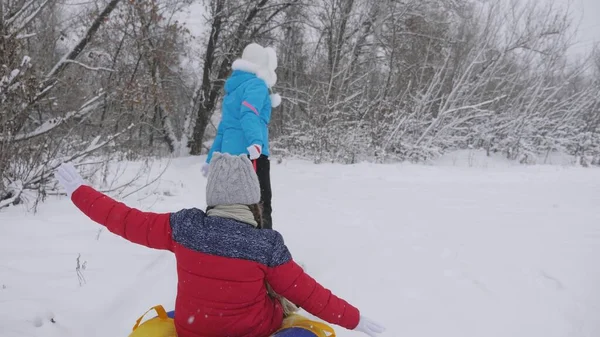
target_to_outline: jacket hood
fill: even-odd
[[[252,63],[242,59],[237,59],[232,65],[232,69],[233,71],[231,75],[226,81],[224,88],[227,93],[232,92],[245,82],[254,78],[258,78],[264,81],[269,89],[276,83],[277,79],[275,72],[267,69],[261,68]],[[275,93],[270,94],[271,104],[272,107],[280,106],[281,100],[280,94]]]
[[[235,91],[238,87],[247,81],[257,77],[253,74],[248,72],[238,70],[234,70],[231,75],[226,81],[224,87],[225,91],[228,93]]]

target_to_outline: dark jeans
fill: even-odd
[[[270,178],[270,161],[268,157],[262,154],[256,161],[256,168],[261,190],[261,197],[262,211],[263,221],[262,228],[267,229],[272,229],[272,208],[271,204],[272,194]]]

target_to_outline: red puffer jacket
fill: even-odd
[[[268,337],[282,325],[283,311],[279,301],[272,299],[267,293],[265,282],[269,283],[275,291],[310,313],[330,323],[354,330],[359,321],[359,310],[331,293],[303,271],[293,260],[280,234],[272,230],[257,229],[247,224],[224,218],[208,216],[201,210],[189,209],[163,214],[139,211],[114,200],[88,186],[81,186],[72,194],[72,200],[77,207],[94,221],[105,226],[112,232],[132,242],[152,248],[172,251],[176,255],[178,278],[175,321],[178,337]]]

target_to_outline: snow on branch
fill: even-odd
[[[439,114],[441,116],[458,111],[465,110],[481,110],[480,108],[483,106],[488,105],[492,103],[494,103],[506,97],[508,95],[503,95],[493,99],[482,102],[475,104],[466,106],[462,106],[454,108],[449,109]]]
[[[7,27],[9,26],[18,18],[30,7],[31,7],[35,0],[30,0],[22,6],[16,13],[9,18],[5,20],[5,24]]]
[[[12,30],[11,36],[16,36],[36,18],[41,12],[44,7],[48,4],[49,0],[45,0],[40,6],[27,17],[21,21],[19,26],[15,29]]]
[[[27,33],[29,34],[25,34],[17,35],[16,38],[18,40],[29,39],[27,38],[33,37],[39,35],[36,33]]]
[[[61,73],[69,62],[69,60],[75,60],[92,39],[102,24],[108,17],[116,7],[120,0],[112,0],[96,18],[93,23],[87,31],[85,35],[71,50],[71,51],[65,54],[46,75],[44,80],[42,92],[45,92],[48,87],[53,87],[56,82],[56,76]]]
[[[67,60],[64,62],[68,63],[72,63],[80,66],[89,70],[98,71],[103,71],[114,72],[114,70],[109,68],[101,67],[93,67],[77,61],[73,60]]]
[[[99,137],[97,137],[84,149],[68,156],[69,157],[60,159],[56,158],[44,164],[39,165],[36,169],[32,170],[33,173],[29,175],[26,179],[12,183],[8,190],[10,197],[0,201],[0,209],[10,206],[19,201],[26,190],[35,190],[42,184],[47,183],[49,179],[54,173],[54,172],[62,163],[71,162],[85,157],[113,142],[117,138],[135,126],[135,124],[130,124],[128,127],[106,138],[106,140],[98,143]]]
[[[132,129],[136,125],[132,123],[126,128],[110,136],[104,141],[100,143],[98,141],[99,137],[95,138],[86,149],[80,152],[70,156],[70,158],[66,161],[72,161],[79,158],[82,158],[100,149],[109,144],[126,132]]]
[[[438,118],[435,118],[425,130],[416,142],[415,145],[419,145],[432,129],[437,126],[439,121],[448,114],[463,110],[482,111],[481,107],[494,103],[506,97],[506,95],[502,95],[498,97],[476,104],[464,106],[448,109],[444,111],[439,113]]]
[[[7,207],[11,205],[17,201],[20,197],[22,192],[22,190],[18,190],[20,191],[15,191],[16,193],[13,192],[13,196],[7,199],[3,200],[0,201],[0,209]]]
[[[34,130],[26,133],[17,135],[13,137],[0,137],[0,141],[4,141],[10,139],[16,141],[21,141],[26,140],[42,135],[51,131],[60,125],[71,119],[76,117],[79,118],[85,116],[89,114],[97,108],[103,102],[99,99],[104,96],[104,93],[100,93],[100,94],[89,100],[83,104],[79,110],[69,112],[63,117],[59,117],[48,120],[43,123]]]
[[[23,69],[13,69],[8,76],[4,76],[0,78],[0,102],[3,103],[5,102],[6,98],[5,92],[10,92],[14,90],[18,87],[20,83],[18,81],[14,81],[25,72],[30,65],[31,60],[29,56],[24,56],[21,62],[20,67]]]
[[[39,34],[35,33],[30,33],[26,34],[21,34],[16,36],[15,39],[20,40],[27,39],[31,37],[37,36]],[[11,38],[11,35],[4,35],[4,39],[8,39]]]

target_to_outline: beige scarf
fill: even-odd
[[[257,227],[258,225],[253,215],[248,206],[244,205],[239,205],[218,205],[208,211],[207,214],[209,216],[213,216],[231,219],[243,222],[251,225]]]

